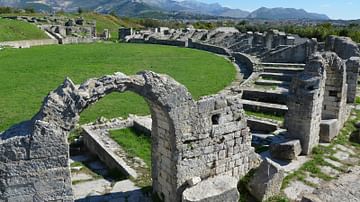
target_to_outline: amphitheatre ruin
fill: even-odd
[[[358,190],[352,193],[350,187],[341,189],[340,183],[355,186],[359,170],[342,170],[344,165],[355,165],[359,163],[357,148],[340,144],[336,139],[340,137],[348,121],[354,119],[360,62],[360,46],[347,37],[330,36],[323,42],[273,30],[264,33],[254,32],[241,33],[234,28],[224,27],[211,30],[200,30],[189,27],[180,31],[163,27],[138,31],[128,28],[119,28],[119,39],[124,43],[155,44],[206,51],[227,58],[236,69],[236,79],[228,86],[216,94],[194,99],[188,89],[170,76],[147,70],[132,76],[119,72],[97,78],[91,78],[78,85],[68,78],[44,98],[41,108],[31,119],[14,125],[0,134],[0,201],[74,201],[75,194],[72,173],[68,136],[79,124],[80,114],[87,108],[112,93],[133,92],[144,98],[150,110],[150,116],[131,116],[127,119],[98,120],[81,126],[83,143],[90,153],[100,159],[106,166],[116,170],[132,180],[141,179],[146,167],[141,159],[128,159],[118,153],[120,148],[109,136],[109,131],[115,129],[133,128],[151,136],[151,174],[152,193],[159,199],[166,202],[225,201],[239,201],[243,189],[247,189],[254,200],[263,201],[282,194],[293,201],[357,201],[360,197]],[[59,45],[70,41],[79,43],[107,39],[109,32],[105,30],[101,37],[96,38],[92,23],[68,21],[66,25],[42,26]],[[102,196],[92,195],[88,201],[152,201],[151,197],[141,195],[134,198],[126,198],[123,193],[113,191]],[[318,147],[322,148],[329,147],[333,156],[325,156],[313,174],[303,167],[320,153]],[[71,32],[86,32],[88,36],[78,39],[65,37]],[[275,115],[271,117],[259,117],[248,115],[245,111]],[[240,179],[249,178],[245,187],[238,186]],[[360,141],[359,131],[352,134],[354,141]],[[293,173],[301,173],[306,180],[299,180]],[[286,188],[282,189],[284,179],[291,179]],[[272,117],[284,117],[282,122]],[[330,176],[327,181],[324,176]]]

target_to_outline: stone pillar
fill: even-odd
[[[104,39],[106,40],[110,39],[111,35],[110,37],[110,33],[108,29],[104,29],[103,34]]]
[[[314,55],[307,64],[304,71],[296,76],[292,81],[290,86],[287,107],[288,105],[288,112],[285,117],[285,126],[288,131],[288,137],[291,139],[298,139],[301,141],[302,151],[303,154],[308,154],[312,152],[313,147],[317,145],[319,141],[319,137],[321,117],[323,98],[325,86],[325,80],[326,76],[325,71],[325,60],[319,55]]]
[[[270,31],[266,34],[265,39],[265,45],[268,50],[271,50],[273,47],[274,34],[273,31]]]
[[[286,41],[286,45],[295,45],[295,37],[291,36],[287,36]]]
[[[351,57],[351,58],[347,60],[346,64],[347,80],[348,89],[347,90],[347,103],[354,103],[356,98],[356,94],[358,82],[358,78],[360,65],[360,57]]]
[[[264,37],[262,33],[256,32],[255,32],[252,46],[254,47],[255,46],[265,46],[264,43]]]
[[[247,32],[248,44],[250,46],[252,46],[254,38],[254,36],[253,32]]]
[[[121,41],[125,41],[127,36],[129,36],[133,35],[133,29],[131,28],[120,28],[119,31],[119,40]]]
[[[345,109],[346,105],[346,99],[347,97],[346,92],[347,88],[346,81],[346,67],[344,61],[340,58],[334,53],[330,52],[325,52],[323,56],[327,63],[326,68],[326,84],[325,88],[323,108],[322,115],[322,119],[327,120],[331,119],[335,119],[342,120],[342,113]]]

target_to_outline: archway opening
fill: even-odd
[[[95,193],[97,198],[106,200],[110,198],[121,199],[125,197],[144,197],[142,200],[157,196],[152,195],[153,189],[152,176],[158,176],[167,179],[172,178],[163,172],[158,172],[160,167],[165,165],[162,158],[171,159],[170,137],[169,132],[172,127],[166,111],[160,106],[149,100],[135,93],[131,92],[119,93],[115,92],[109,94],[100,100],[95,104],[90,106],[81,113],[80,124],[70,134],[68,139],[70,146],[70,163],[73,192],[76,200],[91,199]],[[103,117],[102,114],[108,114],[108,111],[117,106],[107,106],[107,99],[117,99],[117,102],[129,102],[128,108],[125,113],[120,111],[121,117]],[[89,123],[85,122],[94,118],[97,114],[96,121]],[[126,114],[126,112],[133,112],[139,115]],[[160,192],[161,197],[166,195]],[[142,106],[139,109],[139,102]]]

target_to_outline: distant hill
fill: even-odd
[[[327,15],[314,13],[310,13],[302,9],[286,8],[268,8],[262,7],[252,12],[248,17],[248,18],[259,19],[270,19],[275,20],[296,19],[301,19],[320,20],[328,20],[330,19]]]
[[[115,12],[120,16],[138,17],[151,16],[171,16],[172,19],[181,16],[185,16],[186,19],[192,18],[195,19],[201,18],[208,19],[208,16],[239,18],[274,19],[301,19],[324,20],[329,19],[326,15],[306,12],[304,9],[282,8],[267,8],[263,7],[251,13],[247,11],[225,7],[217,3],[210,4],[201,2],[196,0],[113,0],[49,0],[0,0],[0,5],[4,6],[33,7],[38,10],[43,11],[56,10],[73,11],[77,11],[78,8],[103,13]],[[187,18],[186,15],[190,15]]]

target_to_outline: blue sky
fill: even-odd
[[[326,14],[333,19],[360,19],[360,0],[198,0],[207,3],[213,3],[217,2],[224,6],[227,6],[233,8],[238,8],[243,10],[252,11],[258,8],[263,6],[268,7],[281,7],[302,8],[310,12],[314,12]]]

